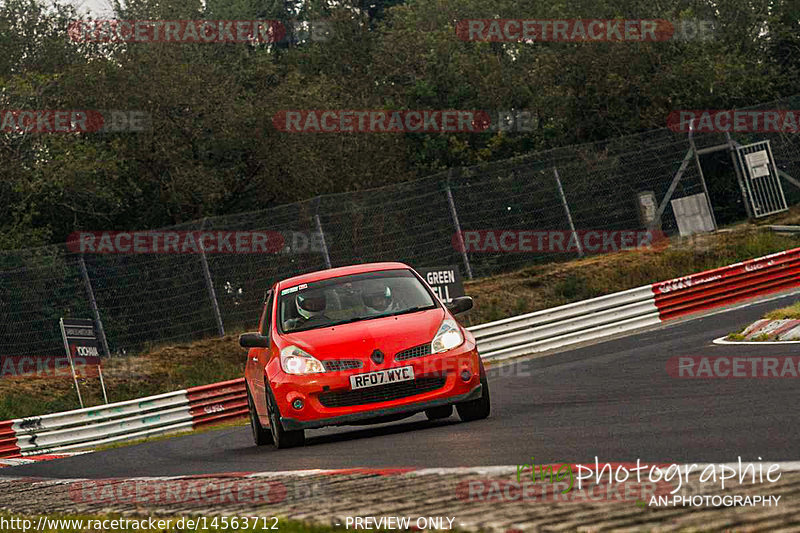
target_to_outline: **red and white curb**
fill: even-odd
[[[490,533],[541,531],[544,524],[560,530],[665,530],[678,523],[681,530],[737,529],[746,530],[773,530],[791,516],[800,516],[800,460],[769,463],[762,460],[742,464],[754,466],[753,471],[773,474],[771,479],[731,479],[731,472],[741,466],[737,463],[675,464],[684,478],[684,465],[691,468],[691,477],[678,486],[677,482],[649,480],[649,466],[659,466],[665,473],[671,464],[642,462],[641,480],[609,480],[609,470],[596,470],[611,464],[616,477],[620,467],[631,469],[640,465],[633,462],[604,462],[583,464],[583,487],[573,486],[566,497],[562,480],[533,480],[530,467],[521,474],[528,479],[519,481],[517,465],[440,468],[368,468],[322,469],[269,472],[237,472],[192,476],[90,479],[0,478],[0,509],[24,509],[26,514],[91,514],[102,508],[104,512],[222,516],[267,516],[337,527],[383,517],[409,517],[420,530],[450,529],[450,523],[463,530]],[[706,503],[709,498],[721,498],[732,491],[741,499],[764,502],[769,497],[770,506],[745,503],[729,507]],[[717,472],[713,480],[700,482],[705,467],[714,465]],[[677,489],[668,494],[693,501],[687,506],[667,500],[666,489]],[[441,526],[419,527],[419,519],[427,524],[427,518],[447,520]],[[720,487],[721,466],[727,466],[730,483]],[[554,473],[561,465],[552,465]]]
[[[711,341],[717,345],[749,345],[767,347],[774,347],[791,344],[800,344],[800,341],[735,341],[729,340],[725,337],[721,337]]]
[[[755,322],[745,329],[741,334],[745,339],[741,341],[731,340],[724,338],[714,340],[715,344],[757,344],[774,343],[779,344],[800,343],[800,319],[762,319]],[[756,340],[760,338],[764,340]]]
[[[22,458],[0,458],[0,468],[19,466],[54,460],[92,452],[85,451],[87,452],[78,452],[55,454],[46,454]]]

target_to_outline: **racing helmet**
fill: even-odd
[[[393,301],[391,288],[384,283],[378,282],[371,282],[373,283],[366,284],[362,292],[362,299],[365,305],[370,308],[380,312],[385,311],[389,308]]]
[[[323,313],[327,306],[327,301],[325,291],[311,291],[305,294],[298,294],[295,300],[298,313],[305,319],[308,320]]]

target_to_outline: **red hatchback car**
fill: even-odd
[[[424,411],[429,419],[442,419],[451,415],[454,405],[463,422],[485,418],[490,414],[490,397],[485,371],[473,337],[453,317],[472,308],[472,299],[464,296],[444,305],[419,274],[403,263],[377,263],[331,269],[298,276],[278,282],[268,291],[258,332],[240,335],[240,344],[249,350],[245,374],[252,430],[257,445],[273,443],[279,448],[303,445],[304,430],[326,426],[371,424],[397,420]]]

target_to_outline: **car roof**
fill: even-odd
[[[278,282],[276,289],[279,291],[304,283],[310,283],[341,276],[365,273],[376,271],[402,269],[410,269],[411,267],[403,263],[397,262],[379,262],[333,268],[295,276]]]

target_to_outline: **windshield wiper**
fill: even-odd
[[[368,316],[364,317],[360,315],[359,317],[355,317],[337,322],[332,323],[323,327],[332,327],[355,322],[363,320],[367,320],[373,318],[378,318],[381,316]]]
[[[403,310],[383,315],[379,315],[380,317],[395,316],[399,315],[412,313],[420,311],[435,309],[437,305],[430,305],[428,306],[417,306],[413,307]]]
[[[373,318],[378,318],[381,316],[369,316],[367,317],[355,317],[337,322],[333,322],[325,324],[314,325],[310,327],[301,327],[297,329],[293,329],[285,332],[287,333],[291,333],[307,331],[337,326],[354,322],[363,320],[367,320]]]
[[[426,310],[435,309],[436,305],[432,305],[428,306],[417,306],[392,313],[382,314],[378,315],[362,316],[356,317],[333,323],[322,327],[332,327],[364,320],[368,320],[406,314]]]

